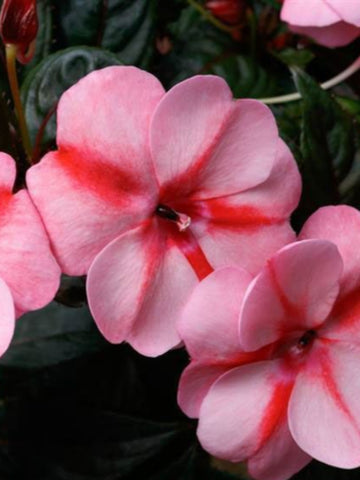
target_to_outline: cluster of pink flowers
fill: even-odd
[[[360,255],[352,248],[360,236],[360,213],[348,206],[324,207],[310,217],[297,238],[288,221],[300,198],[301,178],[291,153],[279,136],[274,118],[268,107],[255,100],[234,100],[226,82],[217,76],[198,76],[180,83],[166,93],[156,77],[133,67],[111,67],[89,74],[63,95],[58,106],[57,151],[52,151],[27,171],[27,189],[12,193],[16,172],[14,160],[0,153],[0,274],[1,320],[0,355],[9,347],[17,315],[45,306],[56,294],[61,272],[71,275],[87,275],[87,297],[93,317],[103,335],[112,343],[128,342],[143,355],[156,356],[184,344],[192,359],[181,377],[178,402],[189,417],[199,418],[198,435],[202,446],[214,455],[234,462],[247,460],[250,473],[259,480],[285,480],[314,458],[342,468],[360,467],[360,378],[357,372],[360,360]],[[304,32],[328,46],[342,45],[359,35],[360,13],[351,0],[312,0],[312,7],[304,11],[301,0],[284,0],[282,16],[295,31]],[[34,35],[33,31],[19,49],[24,56]],[[26,5],[34,28],[33,1]]]

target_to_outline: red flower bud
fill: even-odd
[[[243,18],[245,10],[245,0],[209,0],[206,3],[206,8],[211,11],[213,15],[229,25],[235,25],[240,23]]]
[[[38,29],[38,21],[36,7],[36,0],[4,0],[0,14],[0,34],[4,43],[16,46],[18,60],[22,63],[26,63],[30,61],[34,52],[34,43]]]

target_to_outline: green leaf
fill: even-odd
[[[155,0],[110,0],[106,3],[102,0],[56,0],[60,18],[60,27],[67,46],[81,45],[86,44],[105,48],[117,54],[120,60],[129,64],[145,65],[154,48]]]
[[[44,120],[51,112],[55,110],[58,101],[63,92],[91,71],[112,65],[119,65],[121,64],[115,55],[100,49],[88,47],[74,47],[60,51],[49,56],[44,60],[34,69],[30,73],[26,78],[21,90],[23,104],[32,142],[34,142],[37,134]],[[45,128],[43,140],[44,143],[54,141],[56,134],[56,120],[55,115],[52,115]]]
[[[177,22],[169,26],[173,47],[170,53],[163,56],[158,66],[158,75],[166,86],[171,86],[193,75],[208,72],[212,64],[218,62],[224,52],[233,46],[233,43],[230,35],[219,30],[212,25],[196,10],[191,6],[183,9]]]
[[[291,67],[298,67],[303,68],[315,58],[315,55],[310,51],[305,49],[299,50],[292,48],[287,48],[279,52],[273,52],[273,55],[287,65]]]
[[[352,118],[343,111],[335,100],[304,72],[295,72],[295,80],[298,88],[303,98],[302,105],[302,122],[301,143],[300,147],[302,158],[301,168],[304,182],[303,191],[302,206],[307,215],[322,205],[340,203],[339,183],[346,178],[352,166],[356,152],[355,131]]]
[[[41,310],[29,313],[21,317],[17,323],[14,337],[9,349],[0,361],[1,366],[21,368],[38,368],[56,364],[73,359],[80,356],[101,350],[106,344],[97,329],[87,307],[77,308],[69,308],[53,302]]]
[[[269,73],[253,60],[249,57],[237,55],[227,57],[210,67],[209,72],[220,76],[224,78],[232,89],[234,96],[239,98],[243,97],[258,98],[271,96],[278,94],[278,87],[276,78]]]

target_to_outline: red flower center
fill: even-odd
[[[191,218],[187,215],[176,211],[167,205],[159,204],[156,209],[155,212],[156,215],[167,220],[169,220],[176,223],[178,227],[180,232],[187,230],[191,223]]]

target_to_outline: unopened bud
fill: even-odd
[[[230,25],[235,25],[239,24],[242,20],[244,16],[246,6],[246,2],[243,0],[207,0],[206,3],[206,8],[211,11],[211,13],[222,21]]]
[[[36,7],[36,0],[4,0],[0,13],[0,34],[3,41],[6,45],[11,45],[16,47],[17,57],[20,62],[25,64],[29,62],[34,55],[35,40],[38,29],[38,21]]]

